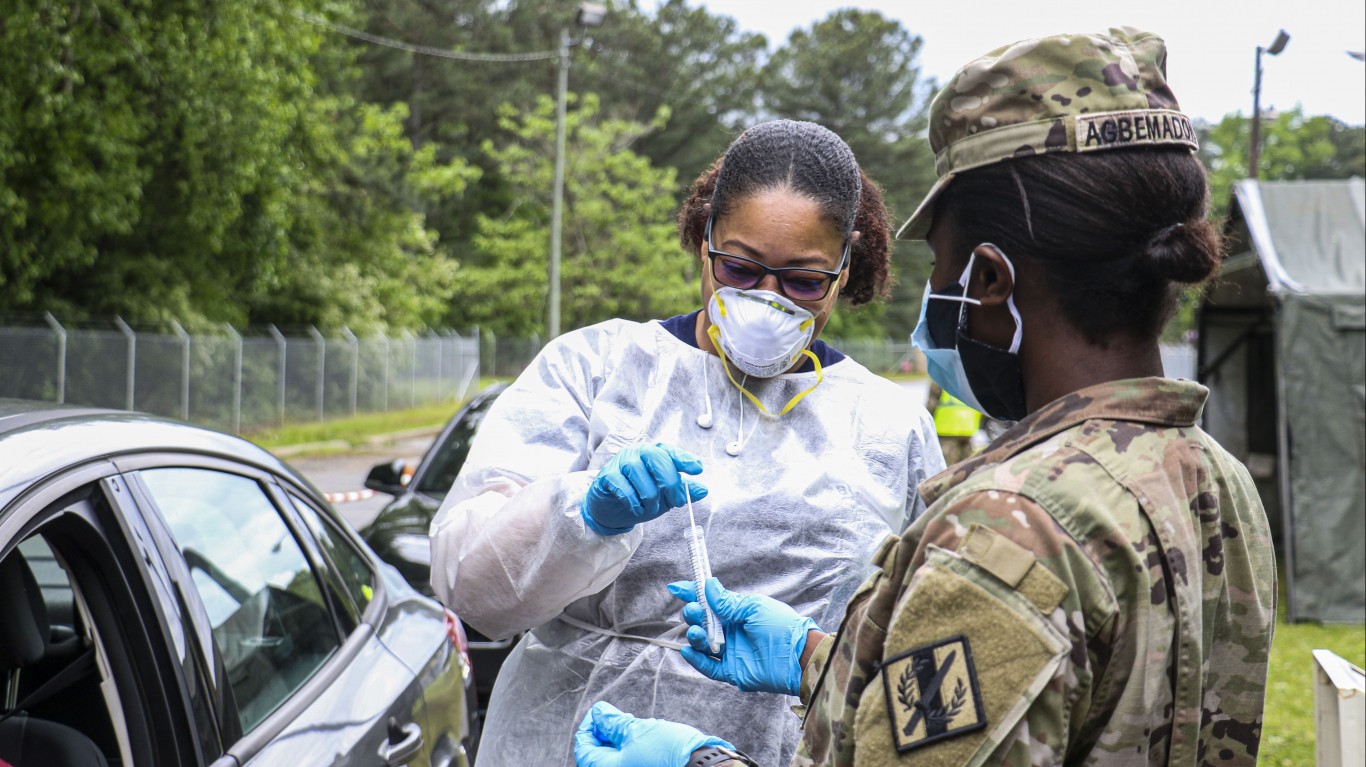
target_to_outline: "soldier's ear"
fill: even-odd
[[[973,252],[973,270],[969,276],[968,295],[979,300],[984,307],[1003,306],[1015,289],[1015,275],[1013,266],[996,245],[984,243],[977,246]]]

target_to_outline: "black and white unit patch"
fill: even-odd
[[[986,721],[975,669],[968,640],[965,635],[959,635],[904,652],[884,662],[882,668],[893,741],[900,754],[925,745],[967,734],[985,727]]]

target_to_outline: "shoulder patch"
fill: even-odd
[[[882,668],[892,740],[899,754],[922,746],[974,732],[987,726],[978,681],[968,638],[961,634],[906,651],[885,661]]]

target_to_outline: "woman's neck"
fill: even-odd
[[[1027,410],[1032,413],[1057,399],[1082,389],[1112,381],[1164,375],[1157,338],[1137,339],[1121,337],[1111,338],[1104,347],[1090,343],[1077,331],[1044,334],[1042,341],[1026,332],[1021,351],[1021,363]]]

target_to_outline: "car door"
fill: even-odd
[[[412,672],[377,639],[370,627],[347,616],[346,599],[332,585],[335,581],[304,526],[283,508],[271,475],[227,462],[205,460],[193,465],[140,467],[133,477],[140,502],[165,525],[176,550],[164,555],[181,557],[191,582],[198,620],[204,621],[216,655],[209,682],[226,691],[225,730],[241,734],[227,745],[224,764],[294,767],[306,764],[366,765],[385,764],[380,754],[391,753],[391,732],[422,737],[413,714],[421,709],[420,695],[413,695]],[[422,765],[425,759],[392,763]]]
[[[353,533],[314,500],[308,500],[293,489],[284,488],[285,497],[299,515],[335,572],[338,590],[350,595],[357,619],[375,627],[377,637],[411,672],[412,690],[394,701],[396,706],[420,695],[423,703],[422,717],[415,721],[422,727],[422,754],[434,767],[465,766],[472,754],[477,735],[471,719],[473,689],[468,654],[463,648],[464,638],[456,635],[459,618],[409,588],[391,567],[378,567],[372,552],[364,551]],[[403,741],[412,735],[413,727],[390,730],[391,754],[401,753]],[[408,711],[396,709],[390,715],[400,722]],[[381,588],[386,598],[376,599]]]

